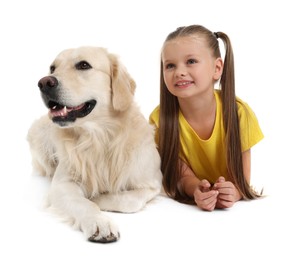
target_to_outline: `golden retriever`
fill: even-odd
[[[118,228],[109,217],[102,212],[107,211],[131,213],[139,211],[160,192],[162,175],[160,169],[160,158],[154,142],[154,131],[140,111],[134,100],[135,82],[117,56],[100,47],[83,46],[75,49],[68,49],[61,52],[52,63],[49,75],[39,80],[38,85],[44,103],[49,110],[48,114],[35,121],[30,128],[27,135],[32,157],[32,164],[36,171],[51,178],[51,183],[48,196],[49,205],[68,218],[81,230],[89,241],[105,243],[117,241],[120,237]]]

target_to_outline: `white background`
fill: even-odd
[[[195,0],[137,1],[132,0],[32,1],[10,0],[0,2],[0,71],[1,75],[0,104],[0,145],[1,149],[0,216],[0,259],[140,259],[199,259],[288,259],[288,173],[288,64],[289,60],[288,49],[288,10],[285,0],[266,1]],[[193,207],[183,205],[164,197],[159,197],[142,211],[135,214],[122,214],[108,213],[119,225],[122,239],[116,243],[104,245],[87,242],[80,232],[74,230],[42,210],[42,198],[48,185],[43,179],[32,175],[29,150],[26,140],[26,133],[33,120],[46,113],[37,88],[37,81],[48,72],[49,65],[57,54],[64,49],[84,45],[102,46],[119,56],[137,83],[136,100],[147,118],[159,101],[159,66],[160,48],[167,34],[178,27],[192,24],[201,24],[213,31],[224,31],[231,39],[235,56],[236,82],[237,95],[247,102],[254,109],[266,138],[252,149],[252,183],[258,188],[264,187],[266,198],[259,201],[237,203],[232,209],[225,211],[203,212]]]

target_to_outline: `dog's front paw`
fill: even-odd
[[[104,237],[100,235],[99,227],[96,232],[91,236],[88,239],[89,241],[94,242],[103,243],[107,243],[116,242],[120,237],[119,231],[117,234],[110,233],[109,235],[108,235]]]
[[[86,218],[82,223],[82,229],[84,232],[89,241],[94,242],[104,243],[108,243],[117,241],[120,237],[120,234],[117,227],[112,221],[109,217],[106,216],[101,214],[96,214],[98,215],[91,218]]]

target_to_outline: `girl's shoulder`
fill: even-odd
[[[240,117],[244,116],[254,118],[255,121],[257,119],[255,114],[252,109],[248,104],[248,103],[241,99],[242,98],[236,97],[237,106],[239,118]]]
[[[159,105],[158,106],[157,105],[151,113],[149,117],[149,122],[153,124],[158,125],[159,119],[160,108]]]
[[[236,96],[236,100],[237,104],[238,114],[248,113],[250,114],[254,113],[250,106],[249,106],[247,102],[246,102],[242,99],[240,97]],[[217,102],[218,103],[221,105],[222,105],[221,90],[215,89],[215,94]]]

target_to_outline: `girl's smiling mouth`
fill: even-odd
[[[191,81],[178,81],[175,85],[175,87],[182,88],[186,88],[190,86],[195,82]]]

